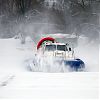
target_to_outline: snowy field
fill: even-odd
[[[32,58],[35,52],[34,43],[28,39],[25,45],[21,45],[20,42],[20,41],[21,40],[12,38],[10,39],[0,39],[0,99],[4,99],[6,98],[13,99],[18,98],[27,99],[31,98],[35,100],[36,99],[41,99],[45,100],[50,99],[54,99],[61,100],[70,98],[73,99],[78,99],[76,98],[83,99],[98,99],[99,89],[99,72],[98,74],[99,68],[99,58],[98,47],[92,46],[91,48],[91,44],[89,45],[83,46],[85,47],[79,46],[75,51],[77,56],[83,60],[86,64],[86,66],[87,72],[78,72],[58,73],[53,73],[33,72],[29,72],[25,66],[25,60]]]

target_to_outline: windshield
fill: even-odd
[[[55,51],[56,49],[62,51],[68,51],[68,47],[67,49],[66,45],[50,45],[46,45],[45,50],[48,51]],[[71,51],[71,48],[69,48],[69,51]],[[57,48],[55,47],[57,46]]]
[[[46,45],[45,50],[49,51],[53,51],[56,50],[56,45]]]

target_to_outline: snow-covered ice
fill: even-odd
[[[33,72],[29,72],[25,67],[24,62],[27,58],[28,59],[32,58],[35,52],[34,46],[35,44],[31,41],[27,41],[25,45],[21,45],[20,42],[20,41],[21,40],[12,38],[10,39],[0,39],[0,98],[9,98],[9,99],[13,98],[17,98],[30,99],[28,98],[37,99],[58,99],[56,100],[60,99],[61,100],[70,98],[75,99],[79,98],[84,99],[96,99],[98,98],[99,88],[99,77],[98,70],[99,68],[98,63],[99,58],[97,58],[98,53],[95,55],[91,55],[94,49],[95,52],[96,48],[91,47],[91,52],[87,53],[85,48],[85,53],[82,47],[81,50],[79,47],[77,48],[78,52],[76,52],[76,55],[84,59],[87,64],[88,68],[89,69],[87,70],[91,72],[77,72],[57,73],[53,73]],[[88,46],[84,46],[88,49],[90,49],[90,47]],[[96,57],[93,59],[97,59],[95,61],[91,58]],[[88,62],[92,62],[91,64]]]
[[[15,74],[15,77],[9,82],[7,86],[2,86],[0,89],[0,98],[24,98],[31,99],[29,98],[36,99],[46,99],[44,100],[51,99],[61,99],[61,100],[70,98],[75,99],[79,98],[84,99],[97,99],[98,97],[98,90],[99,86],[98,81],[98,73],[78,73],[74,72],[76,73],[51,73],[27,73]]]

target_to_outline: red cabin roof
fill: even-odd
[[[41,46],[43,42],[48,40],[54,42],[56,40],[54,38],[50,37],[45,37],[47,38],[43,38],[38,42],[37,47],[38,50]]]

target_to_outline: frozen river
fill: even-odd
[[[93,66],[94,66],[96,67],[93,73],[93,68],[93,67],[89,67],[91,70],[92,68],[91,72],[76,72],[58,73],[52,73],[34,72],[30,72],[25,69],[24,64],[24,60],[29,58],[33,56],[33,47],[32,49],[33,44],[30,42],[26,43],[26,45],[21,45],[19,40],[11,39],[0,39],[0,81],[0,99],[4,98],[9,99],[21,98],[24,99],[41,99],[45,100],[50,99],[54,99],[61,100],[70,98],[73,99],[96,99],[98,98],[99,88],[99,74],[97,71],[98,69],[96,65],[98,63],[94,62],[93,61]],[[90,60],[92,60],[88,58],[88,62]],[[85,58],[82,55],[83,59]]]

